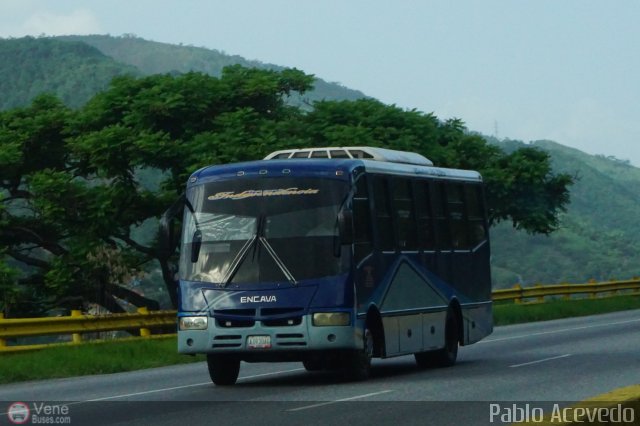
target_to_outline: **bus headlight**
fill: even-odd
[[[350,325],[350,314],[347,312],[326,312],[324,313],[314,313],[312,318],[312,322],[314,326],[345,326]]]
[[[181,317],[179,320],[179,330],[203,330],[207,329],[208,325],[208,321],[207,317],[201,316],[194,317]]]

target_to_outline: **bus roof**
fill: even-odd
[[[482,176],[476,171],[404,164],[373,160],[353,159],[331,159],[293,158],[281,160],[260,160],[211,166],[200,169],[192,174],[189,183],[193,184],[198,181],[224,179],[235,177],[249,177],[300,176],[333,178],[343,180],[349,179],[349,175],[358,169],[368,173],[414,177],[419,176],[441,179],[482,182]]]

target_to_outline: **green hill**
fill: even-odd
[[[118,75],[129,74],[138,75],[142,74],[134,67],[117,61],[103,54],[96,48],[85,43],[73,41],[63,42],[55,39],[26,37],[18,39],[0,39],[0,109],[8,109],[27,105],[35,97],[44,92],[55,94],[68,105],[74,107],[80,106],[99,91],[107,87],[112,78]]]
[[[245,66],[280,70],[285,67],[247,60],[239,56],[225,54],[218,51],[199,47],[175,45],[150,41],[130,36],[115,37],[104,35],[72,36],[8,39],[0,39],[0,91],[3,95],[0,101],[0,110],[28,104],[36,95],[45,92],[54,93],[68,105],[75,107],[83,104],[97,92],[105,88],[114,76],[125,74],[142,75],[173,73],[183,73],[194,71],[219,76],[224,66],[238,64]],[[330,83],[318,78],[315,83],[315,89],[301,98],[292,98],[291,104],[302,106],[319,99],[352,100],[365,97],[362,92],[346,88],[336,83]]]
[[[592,156],[571,148],[549,141],[536,141],[531,144],[551,154],[555,171],[573,174],[578,178],[571,190],[571,203],[562,220],[561,228],[550,236],[533,236],[513,230],[509,224],[501,224],[494,228],[492,233],[494,278],[497,287],[508,287],[516,283],[528,285],[536,283],[583,282],[590,279],[601,280],[629,278],[640,275],[640,223],[637,219],[637,213],[640,209],[640,169],[612,157]],[[499,143],[507,149],[513,149],[523,143],[509,141]]]

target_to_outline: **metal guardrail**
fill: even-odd
[[[598,294],[603,293],[618,294],[618,292],[630,290],[636,293],[640,294],[640,278],[635,278],[631,280],[600,282],[592,282],[581,284],[538,285],[531,287],[523,287],[516,285],[510,289],[501,289],[492,291],[492,297],[493,301],[506,301],[511,300],[517,303],[522,303],[527,300],[535,299],[536,302],[544,302],[546,296],[561,296],[565,299],[570,299],[572,295],[589,295],[589,298],[596,298]]]
[[[152,337],[151,332],[152,328],[171,326],[176,325],[176,311],[171,310],[155,311],[150,312],[144,307],[138,309],[138,313],[99,315],[84,315],[78,310],[71,311],[71,316],[36,318],[27,318],[5,319],[0,313],[0,353],[7,352],[14,352],[68,344],[83,344],[83,333],[90,333],[125,330],[134,331],[142,338]],[[30,345],[7,345],[7,339],[26,337],[47,336],[50,335],[72,335],[71,342]]]
[[[67,344],[83,344],[83,333],[93,333],[106,331],[129,330],[134,330],[143,338],[150,338],[160,336],[167,336],[166,334],[152,335],[151,328],[174,326],[176,322],[176,311],[172,310],[156,311],[149,312],[146,308],[139,308],[137,313],[127,314],[91,315],[84,315],[79,311],[72,311],[70,316],[58,317],[5,319],[0,313],[0,353],[14,352]],[[593,282],[582,284],[537,285],[532,287],[522,287],[517,285],[509,289],[499,289],[492,292],[493,301],[512,301],[515,303],[544,302],[546,296],[560,296],[564,299],[569,299],[574,295],[582,294],[594,299],[601,293],[617,294],[622,291],[630,291],[634,294],[640,294],[640,277],[625,281]],[[7,345],[7,339],[41,336],[49,335],[72,335],[71,342],[33,345]]]

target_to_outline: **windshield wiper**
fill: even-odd
[[[255,258],[258,247],[257,241],[260,235],[264,232],[265,218],[265,214],[261,214],[257,219],[256,233],[252,237],[245,242],[233,260],[228,269],[221,282],[221,287],[226,287],[233,278],[237,272],[252,246],[255,248],[252,254],[252,258]]]
[[[256,233],[255,232],[254,238],[262,238],[264,232],[266,220],[266,216],[262,213],[258,218]],[[259,256],[259,245],[255,243],[254,249],[252,255],[252,259],[255,259],[256,255],[257,252]]]
[[[266,215],[262,214],[258,218],[257,223],[256,232],[251,239],[247,240],[238,253],[232,262],[227,272],[223,278],[221,286],[226,287],[233,278],[253,245],[253,249],[252,257],[254,260],[257,253],[259,256],[259,243],[264,246],[268,253],[289,282],[293,285],[297,285],[297,281],[269,243],[263,235],[265,229],[266,219]]]
[[[226,287],[233,278],[247,254],[252,245],[257,241],[257,235],[255,235],[246,241],[237,254],[231,263],[228,269],[221,282],[221,287]]]
[[[259,240],[264,245],[268,252],[287,279],[292,285],[297,285],[297,282],[282,260],[278,256],[276,252],[264,237],[260,237]]]

